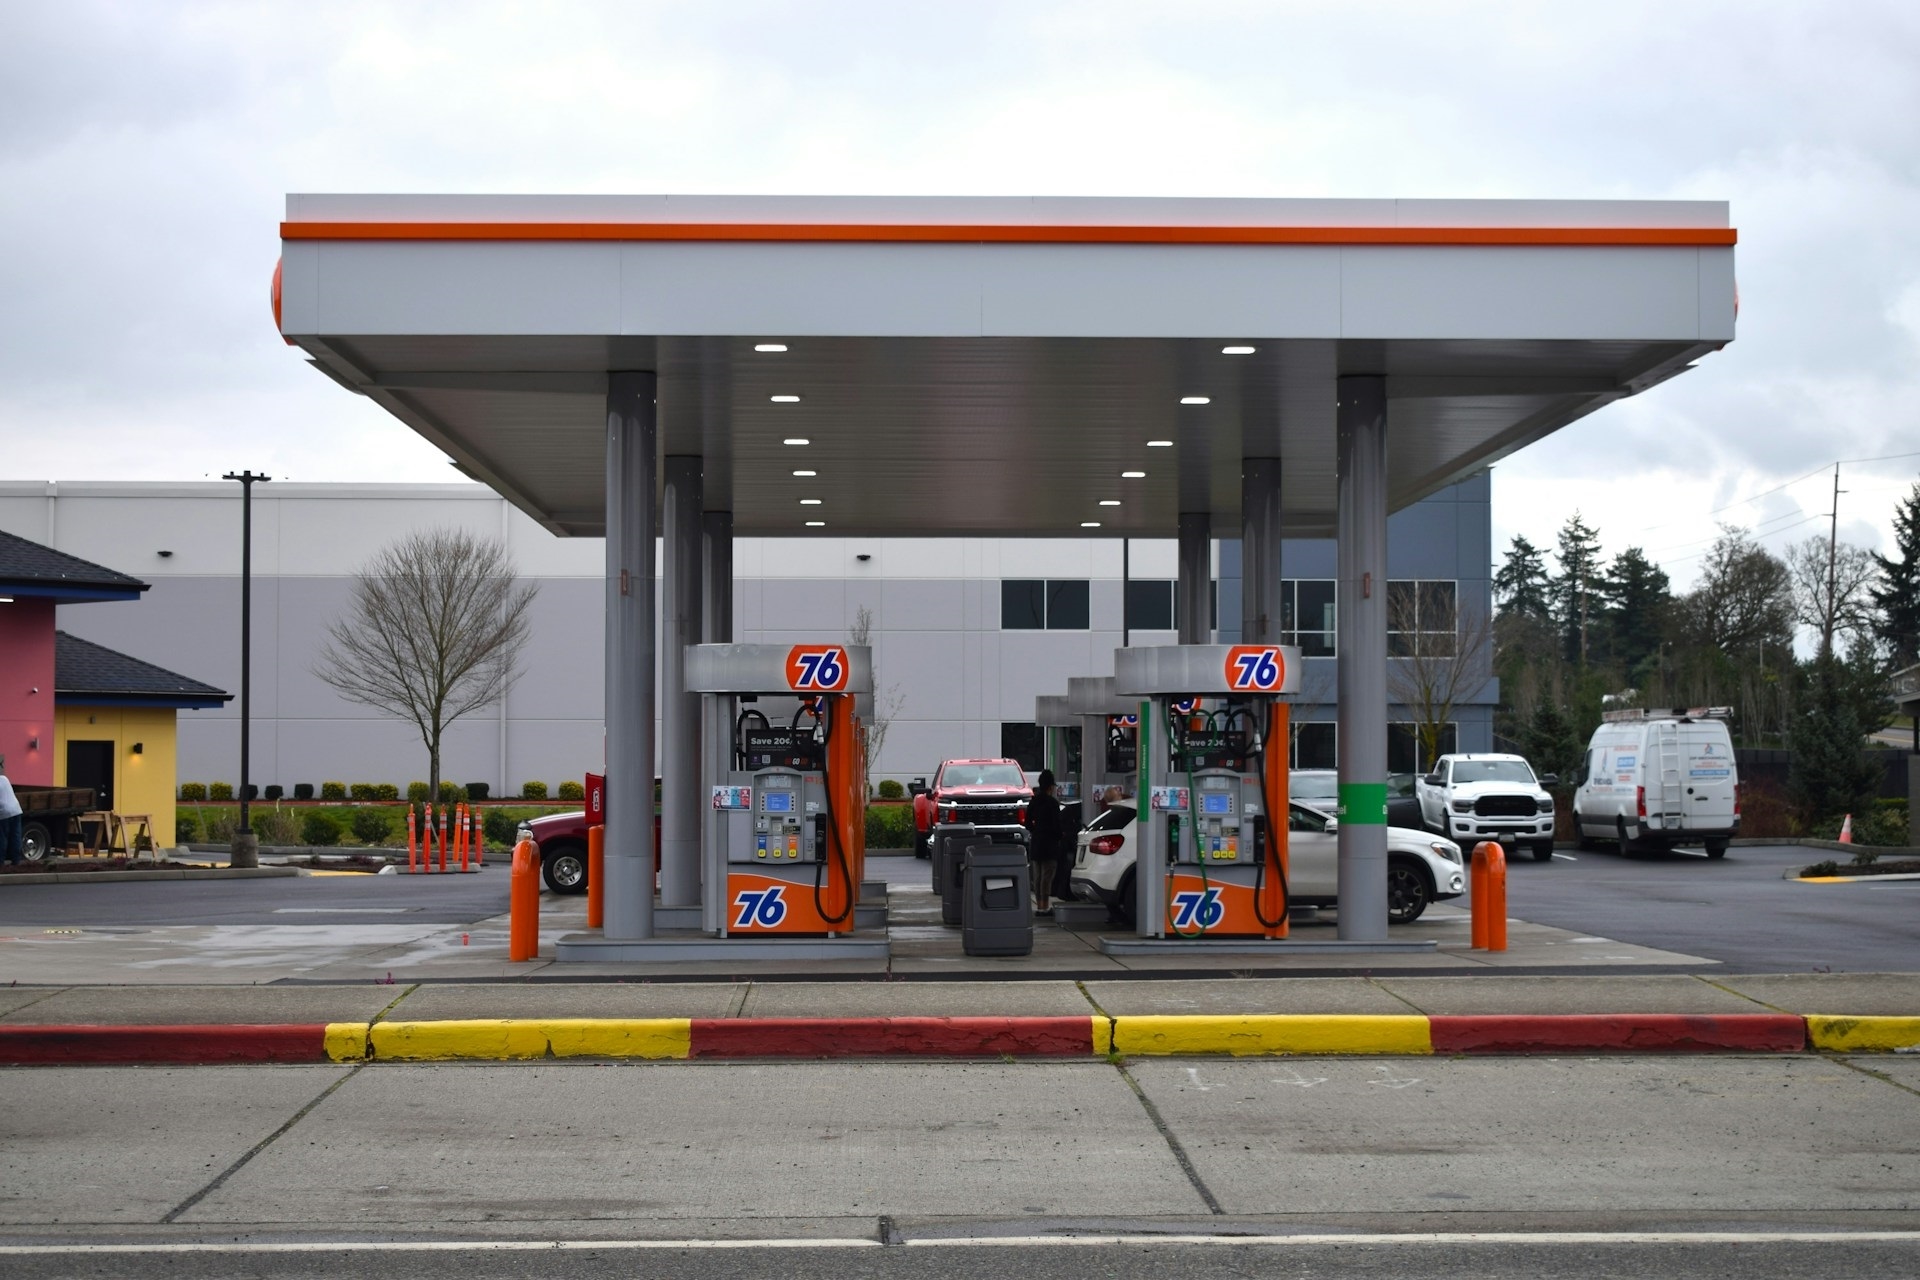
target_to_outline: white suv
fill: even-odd
[[[1552,857],[1556,801],[1543,787],[1558,782],[1552,774],[1538,780],[1524,757],[1508,754],[1474,753],[1442,755],[1430,773],[1415,780],[1415,791],[1426,827],[1469,847],[1483,840],[1530,845],[1535,861],[1547,861]]]
[[[1072,885],[1076,896],[1103,902],[1130,928],[1136,920],[1136,852],[1138,844],[1137,811],[1132,805],[1113,805],[1078,834]],[[1388,827],[1388,886],[1390,922],[1404,925],[1418,919],[1430,902],[1457,897],[1465,892],[1465,875],[1460,848],[1449,840],[1407,828]],[[1300,906],[1337,907],[1337,819],[1320,809],[1296,801],[1290,804],[1288,845],[1289,901]]]

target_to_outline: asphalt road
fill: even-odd
[[[1784,872],[1836,855],[1794,846],[1735,847],[1716,861],[1697,851],[1620,854],[1607,847],[1597,851],[1562,850],[1549,864],[1515,859],[1508,863],[1509,915],[1533,922],[1715,959],[1737,972],[1907,972],[1920,960],[1920,881],[1805,884],[1782,878]]]
[[[504,865],[466,876],[377,876],[360,874],[219,881],[170,881],[12,886],[0,888],[0,924],[23,926],[69,925],[81,927],[135,923],[148,926],[199,925],[265,925],[402,922],[448,924],[467,923],[506,912],[509,875]]]

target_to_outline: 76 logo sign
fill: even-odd
[[[1228,689],[1235,692],[1276,692],[1281,690],[1286,678],[1286,660],[1278,646],[1266,645],[1241,645],[1230,648],[1226,657],[1224,673]]]
[[[737,913],[731,928],[737,930],[756,928],[771,929],[779,926],[787,914],[787,905],[784,899],[784,886],[775,885],[760,890],[743,890],[735,896],[734,903]]]
[[[1210,887],[1202,891],[1185,891],[1175,893],[1172,898],[1174,928],[1181,930],[1189,930],[1195,927],[1204,930],[1219,924],[1224,915],[1224,906],[1220,900],[1220,889]]]
[[[789,687],[795,691],[816,692],[837,692],[845,688],[849,673],[849,662],[845,648],[841,646],[803,646],[790,648],[786,666]]]

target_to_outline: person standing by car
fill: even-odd
[[[11,784],[5,775],[5,759],[0,756],[0,866],[24,862],[23,833],[23,811]]]
[[[1027,825],[1030,833],[1029,849],[1030,875],[1037,916],[1050,917],[1052,885],[1061,853],[1061,807],[1054,793],[1056,779],[1050,770],[1042,770],[1038,777],[1033,798],[1028,807]]]

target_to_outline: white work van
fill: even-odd
[[[1701,844],[1710,858],[1722,858],[1739,827],[1737,765],[1722,707],[1666,710],[1609,712],[1592,736],[1573,797],[1573,823],[1582,848],[1591,848],[1595,840],[1617,841],[1623,851],[1630,846],[1664,848]]]

